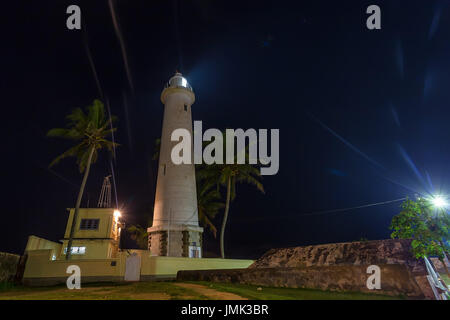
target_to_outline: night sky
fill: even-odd
[[[0,251],[23,253],[29,234],[56,241],[62,239],[67,217],[66,208],[74,206],[81,178],[74,159],[66,160],[49,170],[48,166],[52,159],[70,147],[70,142],[46,137],[48,129],[65,126],[65,115],[74,108],[86,106],[100,96],[86,50],[88,44],[104,96],[108,98],[112,113],[118,116],[116,140],[121,144],[114,162],[118,200],[126,221],[143,225],[151,217],[155,193],[157,163],[152,160],[155,139],[160,136],[163,113],[160,95],[165,83],[178,68],[193,86],[196,96],[192,111],[194,120],[203,120],[203,128],[280,128],[280,170],[276,176],[264,176],[265,196],[248,185],[238,185],[236,200],[232,203],[226,235],[227,257],[256,258],[270,248],[357,240],[363,237],[371,240],[389,238],[389,222],[399,210],[400,202],[329,214],[320,211],[359,206],[437,192],[448,193],[450,189],[450,10],[449,1],[239,1],[115,0],[114,5],[128,60],[132,90],[107,0],[2,2],[1,35],[2,160],[1,172],[2,187]],[[96,206],[103,179],[110,171],[110,159],[105,152],[92,168],[82,206]],[[81,31],[66,29],[66,9],[71,3],[81,6],[83,26]],[[373,3],[381,7],[381,30],[368,30],[366,8]],[[204,250],[211,256],[218,253],[218,241],[205,234]]]

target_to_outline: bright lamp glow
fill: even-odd
[[[114,213],[114,217],[118,218],[121,217],[121,214],[119,210],[115,210]]]
[[[447,206],[448,205],[446,201],[442,196],[438,195],[435,195],[431,200],[431,201],[435,207],[439,208],[443,208]]]
[[[184,87],[187,87],[187,80],[184,78],[182,78],[182,83],[180,84]]]

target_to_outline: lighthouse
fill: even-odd
[[[152,227],[148,228],[148,246],[153,256],[164,256],[202,258],[202,236],[203,228],[199,227],[195,173],[193,161],[188,164],[173,164],[171,157],[172,148],[179,142],[170,140],[172,132],[177,129],[187,129],[193,138],[191,107],[195,100],[195,95],[192,88],[184,77],[177,72],[166,85],[161,94],[161,101],[164,106],[164,113],[159,157],[157,183]]]

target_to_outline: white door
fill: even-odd
[[[140,279],[141,258],[138,254],[134,253],[132,254],[126,258],[126,267],[124,279],[126,281],[139,281]]]

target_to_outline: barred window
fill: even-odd
[[[86,247],[82,246],[84,247],[71,247],[71,254],[80,254],[84,255],[86,252]],[[64,250],[64,254],[67,254],[67,247],[65,247]]]
[[[81,219],[80,226],[80,230],[98,230],[99,224],[99,220],[101,219]]]

